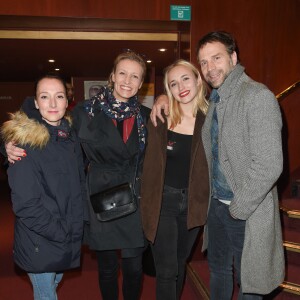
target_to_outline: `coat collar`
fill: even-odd
[[[238,83],[240,78],[244,72],[245,68],[242,65],[238,64],[235,67],[225,80],[221,86],[217,90],[220,97],[221,101],[227,98],[232,94],[235,87]]]
[[[10,120],[4,123],[1,129],[2,137],[5,142],[13,141],[22,147],[28,145],[34,148],[43,148],[48,142],[50,138],[50,134],[45,125],[33,119],[29,119],[27,115],[23,111],[19,111],[13,114],[10,114]]]
[[[78,129],[78,135],[81,141],[83,142],[99,144],[105,140],[109,137],[110,143],[113,148],[118,150],[119,153],[126,158],[132,156],[131,151],[132,145],[136,145],[138,142],[138,138],[136,120],[133,126],[132,131],[126,144],[124,143],[122,138],[119,133],[111,118],[110,118],[101,111],[95,111],[94,117],[90,118],[84,110],[82,113],[81,125]]]

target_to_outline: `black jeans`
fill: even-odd
[[[103,300],[118,300],[118,279],[119,259],[118,255],[117,250],[110,250],[108,251],[96,251],[98,263],[99,280],[99,284]],[[140,296],[142,283],[142,254],[135,257],[123,258],[121,263],[122,267],[123,281],[122,289],[123,293],[123,300],[138,300]]]
[[[197,237],[200,228],[195,228],[191,230],[187,230],[187,213],[188,209],[187,196],[187,189],[177,189],[166,186],[164,188],[162,205],[156,238],[152,248],[156,269],[156,300],[173,300],[180,299],[185,276],[186,262],[190,254],[193,245]]]

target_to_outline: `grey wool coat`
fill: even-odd
[[[244,293],[268,294],[284,280],[284,259],[277,190],[275,184],[282,171],[283,162],[281,138],[282,121],[278,102],[272,93],[263,85],[254,81],[246,75],[242,66],[238,64],[226,79],[218,91],[221,100],[216,107],[219,125],[219,156],[220,164],[228,182],[234,193],[234,198],[229,207],[231,215],[242,220],[246,220],[245,237],[241,267],[241,281]],[[202,133],[203,143],[208,161],[209,171],[211,176],[211,142],[210,131],[213,111],[216,104],[211,102]],[[209,238],[205,233],[204,242],[204,249],[208,246]]]

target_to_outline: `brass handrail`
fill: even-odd
[[[289,208],[282,206],[280,206],[281,211],[283,211],[286,215],[287,213],[288,217],[293,218],[300,219],[300,210],[289,209]]]
[[[284,246],[286,250],[293,252],[297,252],[300,253],[300,244],[298,243],[291,242],[287,241],[283,241],[283,246]]]
[[[299,86],[300,86],[300,80],[296,82],[280,93],[276,95],[277,100],[280,101],[281,101],[284,96],[285,96],[293,90]]]
[[[282,288],[287,292],[292,293],[298,295],[300,295],[300,285],[293,283],[285,281],[279,286]]]

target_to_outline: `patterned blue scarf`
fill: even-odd
[[[139,145],[140,153],[142,153],[145,147],[146,130],[143,118],[140,111],[141,107],[137,95],[134,96],[129,99],[128,102],[122,102],[117,100],[113,95],[113,91],[106,86],[102,86],[98,94],[87,100],[84,106],[90,118],[94,117],[94,111],[102,111],[109,117],[118,121],[120,121],[136,116],[138,131],[139,141]]]

